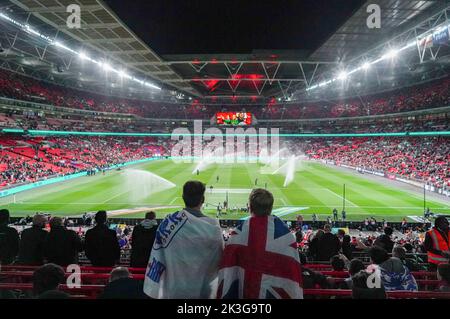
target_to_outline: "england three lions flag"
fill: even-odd
[[[232,233],[225,247],[219,271],[219,279],[218,298],[231,299],[303,299],[301,267],[295,237],[289,230],[283,221],[275,216],[265,216],[263,217],[252,217],[240,224]]]

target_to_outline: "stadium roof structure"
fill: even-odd
[[[323,90],[308,91],[332,78],[338,70],[356,67],[364,61],[371,61],[380,57],[387,48],[413,40],[418,41],[418,37],[438,25],[448,22],[449,4],[445,1],[399,0],[379,0],[375,2],[381,6],[382,29],[369,29],[366,24],[368,5],[375,1],[368,0],[328,39],[315,52],[267,51],[256,51],[247,55],[222,54],[218,55],[177,55],[159,56],[145,43],[134,34],[102,0],[8,0],[9,4],[0,6],[0,12],[31,25],[50,38],[61,42],[78,52],[87,52],[90,56],[109,64],[114,68],[118,65],[135,76],[164,89],[159,91],[147,88],[140,82],[123,84],[124,79],[116,74],[106,74],[90,67],[77,55],[45,42],[35,35],[1,19],[0,43],[3,48],[0,53],[0,67],[6,68],[42,79],[97,92],[116,93],[127,96],[176,101],[201,97],[205,101],[220,102],[227,100],[237,104],[277,98],[285,102],[311,98],[323,94]],[[416,49],[397,65],[381,63],[374,68],[376,75],[370,78],[356,77],[346,86],[355,85],[353,89],[361,91],[377,87],[400,85],[400,78],[420,80],[421,74],[428,72],[445,72],[447,47],[439,45],[439,48]],[[65,11],[70,4],[79,4],[82,10],[81,29],[69,29],[65,23],[69,14]],[[329,94],[336,94],[336,90],[329,90]],[[418,75],[412,78],[411,73]]]

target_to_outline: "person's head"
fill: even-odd
[[[250,211],[254,216],[269,216],[272,211],[274,200],[273,194],[264,189],[254,189],[251,193],[249,197],[249,201]]]
[[[350,235],[344,235],[342,240],[343,244],[348,244],[349,246],[351,242],[351,238]]]
[[[182,195],[186,208],[196,209],[200,210],[205,200],[205,184],[199,181],[189,181],[184,184],[183,189],[183,195]]]
[[[330,261],[332,267],[334,271],[343,271],[345,267],[345,263],[344,262],[340,257],[339,255],[336,255],[332,257]]]
[[[343,238],[345,235],[345,230],[341,229],[339,229],[337,233],[337,235],[339,238]]]
[[[317,231],[314,236],[314,238],[318,238],[319,239],[324,233],[325,232],[321,229],[317,230]]]
[[[396,246],[393,248],[392,255],[394,257],[396,257],[403,260],[406,258],[406,249],[404,247],[400,246]]]
[[[107,212],[103,210],[99,211],[98,211],[95,216],[95,221],[97,225],[102,225],[106,223],[107,219]]]
[[[58,217],[53,217],[50,221],[50,227],[52,228],[61,227],[63,225],[63,221],[62,218]]]
[[[444,282],[448,285],[450,285],[450,264],[446,263],[448,264],[441,264],[438,266],[437,273],[437,279]]]
[[[37,227],[44,228],[47,221],[47,219],[44,215],[40,214],[36,214],[33,218],[32,223],[33,226]]]
[[[365,270],[366,268],[363,262],[359,259],[355,258],[356,259],[352,259],[349,264],[349,268],[348,273],[349,271],[350,276],[352,276],[358,273],[362,270]]]
[[[447,218],[443,216],[440,216],[435,219],[435,227],[440,230],[446,232],[450,231],[449,230],[449,222]]]
[[[47,264],[42,266],[35,270],[33,274],[32,280],[33,284],[33,290],[34,294],[38,296],[42,294],[47,291],[56,290],[58,289],[59,285],[65,282],[65,273],[62,267],[55,264]]]
[[[369,256],[371,259],[372,263],[379,265],[389,259],[389,256],[386,250],[378,246],[374,246],[369,249]]]
[[[131,276],[130,272],[129,272],[128,268],[124,267],[117,267],[113,269],[110,274],[110,278],[109,281],[112,282],[116,280],[126,278],[130,278]]]
[[[156,218],[156,216],[155,212],[151,211],[149,212],[147,212],[145,216],[145,219],[150,220],[152,220]]]
[[[383,286],[379,288],[369,288],[368,283],[370,274],[366,270],[361,270],[361,271],[352,276],[352,299],[385,299],[387,298],[385,290]]]
[[[325,224],[323,229],[325,233],[330,233],[331,231],[331,225],[329,224]]]
[[[6,209],[1,209],[0,212],[0,226],[8,224],[10,219],[10,214],[8,210]]]
[[[388,236],[392,236],[393,232],[393,229],[389,226],[388,226],[384,228],[384,234]]]

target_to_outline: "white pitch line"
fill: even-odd
[[[127,190],[125,191],[115,195],[108,199],[102,202],[101,204],[104,204],[112,200],[125,194],[130,192],[130,190]]]
[[[333,194],[341,199],[344,199],[344,197],[327,188],[325,188],[327,191]],[[345,199],[345,201],[351,204],[352,205],[354,206],[352,207],[362,207],[360,206],[359,206],[347,199]]]
[[[287,205],[287,204],[283,197],[280,197],[280,199],[283,203],[286,207]]]
[[[172,205],[178,198],[179,197],[175,197],[169,204],[170,205]]]

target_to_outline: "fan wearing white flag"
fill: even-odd
[[[201,209],[204,202],[205,185],[197,181],[188,181],[183,188],[183,199],[186,206],[183,210],[167,216],[157,229],[156,236],[146,272],[144,287],[144,292],[152,298],[165,299],[204,299],[216,297],[218,276],[218,269],[223,250],[223,238],[221,229],[218,221],[202,214]]]

